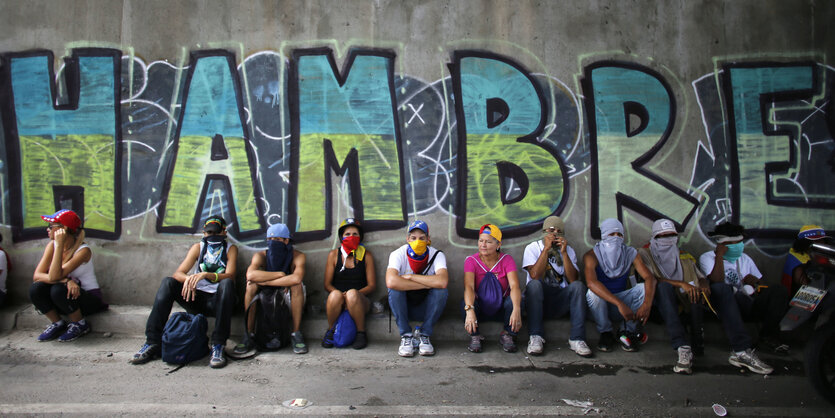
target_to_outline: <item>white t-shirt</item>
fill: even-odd
[[[527,268],[534,265],[543,251],[544,251],[544,244],[542,240],[538,240],[527,245],[524,252],[522,265],[527,275],[526,284],[533,280],[530,275]],[[557,260],[553,257],[549,257],[548,261],[557,274],[561,276],[565,274],[564,268],[565,267],[557,264]],[[578,272],[576,254],[572,247],[568,244],[567,249],[567,253],[572,264]],[[567,280],[562,280],[560,283],[560,287],[565,287],[568,285]]]
[[[409,244],[405,244],[394,251],[389,256],[388,268],[396,269],[399,275],[412,274],[421,274],[421,272],[413,272],[408,261],[407,250]],[[439,269],[447,269],[445,254],[441,252],[435,257],[434,261],[425,275],[434,275]],[[431,259],[438,250],[430,246],[428,249],[428,259]]]
[[[5,251],[0,251],[0,292],[6,293],[6,284],[8,272],[7,265],[7,260]]]
[[[733,263],[723,259],[724,264],[725,282],[737,289],[741,289],[744,283],[743,282],[744,277],[751,275],[759,279],[763,277],[754,262],[748,255],[744,253]],[[715,252],[710,251],[701,255],[699,259],[699,264],[702,271],[706,276],[709,276],[714,267],[715,261]]]

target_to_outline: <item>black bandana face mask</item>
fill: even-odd
[[[281,271],[285,273],[289,273],[289,269],[293,256],[293,248],[291,244],[285,244],[284,242],[277,240],[269,240],[266,254],[268,271]]]

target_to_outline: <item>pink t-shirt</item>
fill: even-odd
[[[516,264],[513,258],[508,254],[502,254],[499,261],[491,270],[496,276],[502,288],[503,297],[509,295],[509,284],[507,276],[508,273],[517,270]],[[465,264],[465,272],[471,272],[475,274],[475,289],[478,289],[480,283],[484,277],[487,271],[491,271],[481,261],[478,253],[466,257]]]

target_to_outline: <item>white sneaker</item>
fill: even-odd
[[[401,338],[401,343],[398,351],[398,355],[402,357],[413,357],[414,355],[413,339],[412,334],[404,334]]]
[[[745,367],[755,373],[767,375],[773,372],[773,368],[762,361],[758,358],[753,349],[750,348],[741,352],[732,352],[728,360],[730,364],[739,367]]]
[[[530,335],[529,341],[527,349],[527,353],[531,355],[540,355],[543,353],[545,341],[541,336],[537,335]]]
[[[434,348],[430,340],[429,336],[421,334],[419,336],[419,354],[422,356],[431,356],[435,354]]]
[[[570,349],[580,356],[583,357],[591,357],[592,352],[584,340],[569,340]]]
[[[676,364],[674,367],[674,373],[688,374],[688,375],[692,373],[692,364],[693,356],[691,348],[692,347],[684,345],[686,346],[681,346],[677,349],[678,355],[678,359]]]

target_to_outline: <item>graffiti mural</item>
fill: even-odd
[[[2,222],[12,226],[16,242],[44,237],[40,215],[69,207],[82,213],[90,236],[119,240],[123,220],[149,215],[160,233],[198,232],[200,219],[217,212],[230,221],[230,233],[238,240],[257,242],[267,226],[281,221],[290,225],[298,241],[316,241],[332,236],[332,219],[350,214],[363,220],[370,230],[400,229],[411,218],[437,212],[452,217],[458,237],[473,238],[483,223],[499,224],[509,238],[532,234],[545,216],[564,213],[572,196],[581,196],[580,209],[588,238],[598,236],[596,225],[606,217],[624,218],[626,209],[648,219],[670,217],[681,231],[694,225],[703,232],[726,220],[743,223],[757,239],[790,239],[801,223],[834,224],[835,184],[831,179],[835,162],[832,68],[810,61],[717,61],[715,71],[691,81],[696,104],[661,71],[636,62],[603,60],[584,65],[577,92],[555,76],[532,72],[512,57],[481,50],[451,50],[443,79],[422,80],[397,69],[398,50],[354,47],[338,58],[331,48],[300,48],[284,54],[267,50],[242,57],[228,50],[199,50],[184,54],[180,62],[148,61],[115,49],[80,48],[58,63],[48,51],[6,52],[0,62],[0,110],[2,114]],[[684,128],[688,106],[696,109],[703,126]],[[674,170],[660,170],[656,160],[674,154],[679,162]]]

